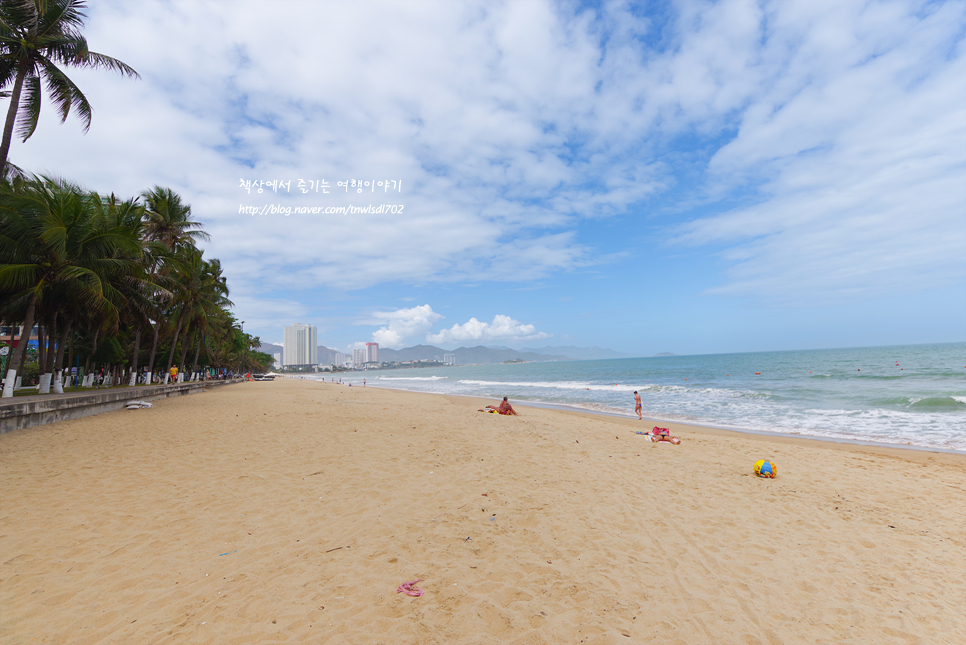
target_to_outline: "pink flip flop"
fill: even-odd
[[[416,588],[414,585],[423,579],[417,579],[412,581],[401,584],[397,589],[397,593],[404,593],[410,596],[418,597],[424,594],[423,590]]]

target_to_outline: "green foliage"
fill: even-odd
[[[112,364],[127,364],[125,352],[117,338],[110,337],[103,340],[92,357],[95,364],[103,365]]]
[[[34,360],[33,362],[26,362],[22,372],[18,372],[17,376],[22,378],[22,385],[28,385],[33,384],[39,377],[39,364]]]
[[[12,87],[9,93],[13,107],[8,111],[0,151],[0,170],[5,170],[10,143],[15,123],[18,135],[25,141],[31,136],[37,127],[42,101],[42,85],[46,85],[47,93],[63,123],[73,109],[83,122],[85,131],[90,127],[92,109],[86,97],[77,85],[62,71],[61,66],[111,70],[133,78],[139,76],[132,68],[119,60],[90,50],[81,30],[84,24],[86,3],[81,0],[3,0],[0,4],[0,88]]]
[[[260,352],[251,352],[251,357],[257,371],[259,372],[268,370],[274,363],[274,357],[266,353]]]
[[[50,333],[56,326],[58,334],[67,329],[71,356],[64,355],[64,362],[130,365],[137,341],[139,367],[146,367],[157,330],[157,346],[152,367],[156,370],[176,354],[190,364],[198,347],[198,365],[261,371],[272,364],[271,356],[250,351],[260,343],[244,331],[229,311],[228,286],[218,259],[205,259],[194,240],[207,238],[200,224],[190,219],[190,208],[171,190],[158,188],[144,194],[148,204],[139,204],[137,198],[122,201],[113,196],[104,198],[63,179],[28,175],[11,183],[0,180],[0,320],[25,324],[28,318]],[[36,349],[27,350],[28,361],[36,362]]]

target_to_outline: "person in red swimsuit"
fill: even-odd
[[[669,442],[673,444],[679,444],[681,443],[680,439],[674,436],[671,436],[668,428],[662,428],[655,426],[652,431],[651,440],[653,442]]]
[[[498,413],[504,415],[512,415],[516,416],[517,414],[508,401],[505,396],[498,409]]]
[[[518,416],[518,415],[509,403],[506,396],[497,408],[488,404],[484,410],[478,410],[480,411],[495,412],[504,415],[511,415]]]

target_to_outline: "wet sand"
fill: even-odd
[[[964,456],[748,435],[670,424],[682,445],[656,444],[633,432],[654,423],[519,406],[519,418],[478,413],[484,401],[283,379],[225,387],[203,394],[157,401],[152,409],[114,412],[0,435],[0,643],[651,643],[965,643],[966,637],[966,460]],[[778,479],[756,479],[751,466],[760,457],[777,462]],[[421,598],[395,592],[399,584],[418,578]]]

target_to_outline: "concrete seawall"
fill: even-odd
[[[0,434],[16,430],[63,420],[73,419],[120,409],[131,401],[143,400],[147,401],[202,392],[242,380],[236,379],[232,381],[212,381],[165,385],[132,387],[118,387],[87,392],[58,395],[41,395],[0,400]]]

